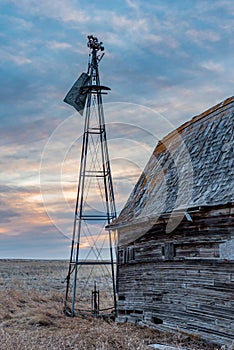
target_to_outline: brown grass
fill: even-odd
[[[63,278],[57,279],[58,285],[56,285],[56,278],[59,276],[64,278],[65,274],[63,270],[68,265],[62,262],[58,269],[58,263],[54,264],[53,270],[53,262],[44,263],[22,262],[0,261],[1,265],[0,272],[0,349],[5,350],[30,349],[51,349],[55,350],[66,349],[89,350],[118,350],[140,350],[149,349],[147,344],[158,343],[171,344],[190,349],[208,350],[221,349],[221,347],[210,345],[198,338],[179,333],[178,334],[164,333],[130,324],[118,324],[109,320],[108,322],[101,319],[95,319],[91,317],[81,318],[83,317],[70,318],[63,315],[63,305],[64,285],[60,283]],[[34,266],[37,272],[35,275]],[[49,288],[50,284],[54,287]]]

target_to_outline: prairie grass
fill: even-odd
[[[208,344],[199,338],[180,333],[176,334],[161,332],[131,324],[119,324],[110,320],[96,319],[92,317],[77,317],[73,318],[67,317],[63,314],[63,299],[65,286],[61,282],[66,274],[67,262],[39,262],[15,261],[8,260],[0,262],[0,350],[34,350],[52,349],[57,350],[63,349],[92,350],[143,350],[150,349],[147,345],[152,343],[171,344],[180,348],[205,350],[226,349],[219,346]]]

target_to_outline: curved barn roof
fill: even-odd
[[[233,96],[195,117],[172,132],[161,140],[157,145],[151,157],[139,179],[127,202],[113,226],[117,226],[128,225],[142,220],[146,217],[157,216],[179,210],[186,211],[190,208],[202,206],[211,206],[230,203],[234,203],[234,96]]]

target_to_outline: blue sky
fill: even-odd
[[[71,224],[73,215],[80,142],[83,120],[71,107],[63,103],[64,96],[82,71],[86,71],[88,58],[87,35],[94,34],[104,43],[105,55],[100,65],[101,81],[112,89],[105,99],[105,110],[118,210],[120,210],[158,140],[171,130],[189,119],[233,94],[233,30],[234,4],[232,0],[190,0],[172,1],[168,0],[148,1],[134,0],[100,1],[57,0],[51,1],[19,0],[2,0],[0,4],[0,59],[1,91],[0,98],[1,136],[0,141],[1,157],[0,248],[0,258],[67,258],[69,254]]]

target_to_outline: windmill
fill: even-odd
[[[102,96],[111,89],[100,84],[99,69],[99,64],[104,55],[104,47],[94,35],[89,35],[87,44],[90,50],[88,68],[86,73],[82,73],[65,97],[64,101],[75,108],[84,119],[84,126],[77,193],[68,273],[66,280],[65,313],[74,316],[81,312],[90,312],[96,316],[109,310],[116,311],[115,254],[115,238],[112,232],[105,230],[105,226],[111,223],[116,217],[116,212],[108,148]],[[99,293],[98,277],[93,274],[95,267],[103,271],[103,278],[101,282],[108,286],[112,301],[111,305],[101,308],[102,299]],[[94,285],[91,294],[90,310],[82,310],[82,295],[86,295],[90,285]],[[86,272],[81,272],[83,266],[86,266]]]

